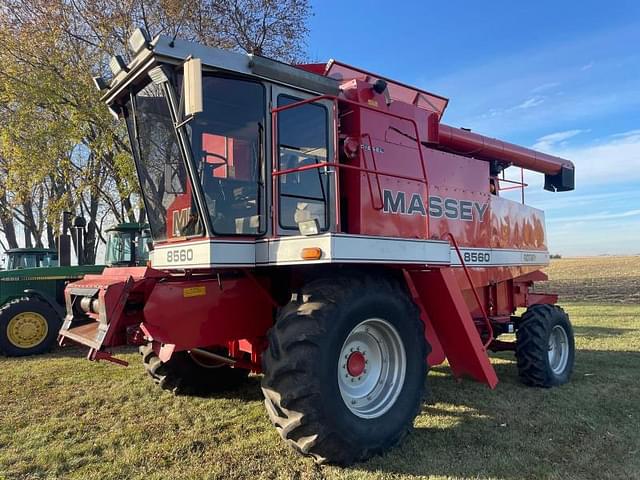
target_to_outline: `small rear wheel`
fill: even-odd
[[[524,383],[531,386],[546,387],[561,385],[569,381],[573,368],[575,356],[575,345],[573,331],[568,316],[563,309],[555,305],[539,304],[528,308],[521,318],[517,332],[516,355],[519,373],[520,377]]]
[[[399,443],[412,428],[414,420],[420,409],[426,380],[428,347],[418,309],[398,281],[381,277],[350,276],[313,281],[303,288],[300,294],[280,311],[275,325],[269,333],[269,347],[263,356],[264,375],[262,385],[266,408],[270,419],[283,439],[298,452],[314,458],[317,463],[350,464],[384,452]]]
[[[155,382],[163,389],[171,391],[176,394],[208,394],[237,388],[247,379],[249,371],[245,369],[235,368],[215,362],[201,356],[185,351],[174,353],[168,362],[162,362],[150,344],[139,347],[145,369]]]

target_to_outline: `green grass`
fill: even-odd
[[[573,381],[563,387],[546,390],[528,388],[519,384],[512,355],[505,353],[493,358],[501,382],[494,391],[471,381],[455,382],[446,367],[438,367],[429,374],[430,398],[417,420],[415,432],[398,448],[386,455],[348,469],[315,466],[311,460],[297,456],[282,442],[266,418],[256,376],[241,391],[208,398],[174,396],[155,387],[142,371],[137,353],[126,349],[121,355],[133,364],[127,368],[85,361],[80,350],[60,350],[50,355],[20,359],[0,359],[0,400],[0,478],[152,479],[181,478],[438,478],[563,479],[640,478],[640,304],[625,300],[624,292],[615,291],[615,298],[589,299],[589,303],[563,303],[574,324],[578,351]],[[573,293],[579,292],[581,281],[591,282],[593,274],[588,260],[583,260],[583,271],[573,272]],[[562,260],[550,267],[551,285],[562,269]]]

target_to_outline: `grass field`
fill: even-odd
[[[217,478],[337,478],[360,479],[380,478],[615,479],[640,478],[640,257],[555,260],[548,270],[551,279],[547,288],[558,290],[575,326],[577,356],[573,382],[562,387],[548,390],[526,388],[518,382],[513,356],[505,353],[493,358],[501,382],[495,391],[470,381],[455,382],[445,367],[436,368],[429,376],[430,398],[416,422],[415,432],[391,453],[351,468],[317,467],[309,460],[295,455],[282,443],[264,414],[258,377],[254,377],[242,391],[208,398],[177,397],[157,389],[145,375],[133,349],[121,352],[133,364],[127,368],[84,361],[81,351],[72,349],[24,359],[0,359],[0,478],[148,479]]]

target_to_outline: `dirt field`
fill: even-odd
[[[415,478],[578,479],[640,479],[640,256],[555,260],[548,271],[552,279],[547,287],[563,294],[562,302],[574,322],[578,352],[573,381],[560,388],[546,390],[526,388],[519,383],[513,358],[505,353],[493,358],[501,382],[494,392],[472,381],[455,382],[445,366],[429,373],[430,398],[416,422],[416,430],[402,445],[388,454],[351,468],[317,467],[309,460],[295,455],[283,444],[269,423],[263,410],[258,376],[240,391],[208,398],[177,397],[157,389],[144,374],[135,350],[123,351],[123,356],[133,364],[129,368],[87,362],[77,350],[63,350],[44,357],[1,359],[0,394],[0,479],[66,478],[85,479],[284,478],[411,479]]]
[[[550,278],[549,284],[540,286],[561,295],[563,302],[619,303],[640,305],[640,256],[629,257],[609,256],[581,258],[574,258],[555,260],[546,271]]]

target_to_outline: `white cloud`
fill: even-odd
[[[613,135],[593,144],[576,147],[561,146],[557,149],[552,145],[548,152],[555,155],[572,160],[576,166],[576,177],[577,189],[582,183],[589,184],[610,184],[614,182],[625,181],[629,182],[640,181],[640,131],[633,130],[628,132]]]
[[[536,172],[525,172],[525,180],[529,185],[526,191],[526,203],[545,211],[548,238],[550,251],[564,255],[584,255],[640,253],[640,193],[640,130],[636,129],[611,135],[586,145],[568,147],[565,143],[570,131],[552,133],[548,153],[572,160],[576,166],[576,190],[571,192],[553,193],[543,191],[544,176]],[[510,168],[508,178],[519,179],[519,169]],[[508,198],[519,200],[519,190],[505,193]]]
[[[556,87],[560,86],[560,82],[547,82],[540,85],[539,85],[531,90],[531,93],[539,93],[553,89]]]
[[[588,186],[605,185],[610,186],[613,194],[616,188],[613,184],[618,183],[640,182],[640,130],[635,130],[614,134],[587,144],[577,146],[567,145],[567,140],[583,132],[578,129],[558,132],[539,138],[531,148],[572,161],[576,168],[576,189],[579,190],[583,187]],[[525,182],[530,185],[530,189],[534,191],[541,187],[544,179],[542,175],[536,172],[525,171]],[[518,169],[512,168],[506,171],[508,179],[519,180],[520,173]]]
[[[638,193],[636,189],[631,190],[627,189],[617,190],[613,192],[580,194],[580,190],[571,192],[561,193],[562,197],[567,197],[567,203],[558,201],[557,197],[539,189],[529,193],[528,198],[534,202],[536,207],[548,212],[552,212],[556,210],[566,210],[569,202],[572,208],[583,207],[599,206],[603,204],[608,204],[612,202],[627,202],[638,197]]]
[[[556,144],[563,141],[585,132],[585,130],[579,129],[573,129],[571,130],[561,131],[546,135],[537,139],[536,143],[534,144],[532,148],[539,150],[545,151],[550,149]]]
[[[592,61],[587,64],[583,65],[580,69],[582,71],[586,71],[590,69],[594,66],[594,62]]]
[[[629,131],[612,135],[611,134],[611,138],[623,138],[638,135],[640,135],[640,129],[637,129]]]
[[[640,215],[640,209],[635,209],[631,210],[628,210],[624,212],[614,213],[606,211],[588,215],[579,215],[563,217],[555,217],[548,221],[551,222],[578,222],[599,221],[623,218]]]
[[[526,100],[515,107],[515,108],[522,109],[526,109],[535,107],[540,105],[544,102],[545,98],[541,96],[535,96]]]

